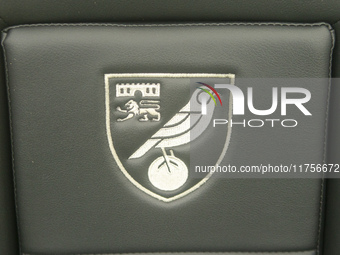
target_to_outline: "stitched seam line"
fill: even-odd
[[[19,219],[17,192],[16,174],[15,169],[14,154],[14,150],[13,129],[12,113],[11,102],[10,92],[9,81],[9,75],[7,59],[6,54],[6,50],[4,44],[4,42],[6,37],[5,35],[1,43],[3,49],[4,55],[5,68],[6,78],[7,93],[8,101],[9,112],[10,132],[11,146],[12,162],[13,174],[14,194],[15,206],[16,212],[17,228],[18,234],[19,252],[21,252],[21,237]]]
[[[185,27],[224,26],[271,26],[294,27],[319,27],[323,26],[327,27],[331,34],[332,46],[330,51],[330,55],[328,91],[325,126],[323,161],[324,163],[326,159],[326,144],[328,115],[330,88],[332,55],[334,46],[334,37],[332,32],[333,30],[331,26],[327,23],[322,22],[318,23],[279,23],[274,22],[270,23],[196,23],[174,24],[114,24],[106,23],[108,24],[96,23],[85,23],[71,24],[67,23],[45,24],[28,24],[9,27],[3,30],[5,33],[13,29],[29,27],[82,27],[97,27],[95,26],[104,27]],[[13,131],[12,124],[12,112],[9,87],[8,68],[4,43],[5,37],[2,42],[2,46],[4,51],[4,55],[6,74],[8,96],[10,116],[11,143],[12,147],[12,161],[14,180],[15,201],[19,240],[19,248],[21,252],[21,244],[19,222],[17,199],[17,191],[15,174],[14,161]],[[319,249],[320,247],[322,211],[324,192],[323,193],[324,185],[324,173],[321,182],[319,218],[317,249],[317,254],[320,253]],[[272,253],[291,253],[295,251],[288,252],[282,251],[284,252],[269,252]],[[89,254],[87,255],[109,255],[111,254]],[[236,253],[248,253],[246,252],[233,252]],[[250,253],[262,253],[260,252],[247,252]],[[24,255],[31,255],[26,253],[21,253]],[[314,251],[313,249],[308,251]],[[135,254],[141,254],[140,252]]]
[[[272,26],[295,27],[309,27],[326,26],[330,31],[333,28],[329,24],[324,22],[316,23],[280,23],[272,22],[270,23],[192,23],[170,24],[122,24],[100,23],[78,23],[72,24],[66,23],[44,24],[29,24],[13,26],[7,28],[3,31],[7,31],[13,29],[28,27],[74,27],[82,26],[87,27],[94,27],[98,26],[105,27],[185,27],[216,26]]]
[[[331,41],[332,44],[330,49],[329,62],[328,84],[327,95],[326,108],[326,112],[324,128],[324,137],[323,158],[323,164],[325,164],[327,159],[327,148],[328,128],[329,106],[330,96],[331,86],[332,68],[332,64],[333,50],[335,46],[335,42],[334,31],[333,29],[330,29],[330,33]],[[320,250],[321,238],[322,221],[323,213],[324,193],[325,179],[325,175],[326,174],[322,173],[321,187],[320,196],[319,220],[318,230],[317,249],[316,247],[317,253],[318,255],[322,252]]]

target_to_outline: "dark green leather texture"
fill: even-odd
[[[340,156],[340,135],[339,137],[340,123],[339,113],[340,111],[340,104],[339,100],[340,94],[340,40],[337,40],[334,50],[333,59],[333,76],[334,78],[331,91],[330,103],[329,122],[328,147],[328,161],[332,163],[339,162]],[[340,180],[338,179],[327,180],[327,192],[325,221],[324,248],[324,255],[335,255],[339,253],[340,249],[340,216]],[[334,27],[338,39],[340,36],[340,22],[337,22]]]
[[[83,0],[81,1],[72,0],[0,0],[0,17],[10,25],[32,23],[42,23],[65,22],[71,23],[80,22],[232,22],[246,21],[249,22],[259,22],[264,21],[271,22],[275,21],[280,22],[327,22],[332,24],[339,20],[340,1],[336,0],[303,0],[297,1],[293,0],[279,1],[256,0],[258,1],[240,0],[236,1],[230,0],[216,0],[212,1],[204,0],[152,0],[140,1],[136,0],[128,1],[124,0],[114,1],[99,0],[95,1],[89,0]]]
[[[251,0],[196,0],[147,0],[143,1],[109,0],[0,0],[0,30],[13,25],[44,23],[84,23],[89,22],[122,23],[173,23],[188,22],[192,23],[207,22],[327,22],[335,29],[336,38],[340,38],[340,0],[287,0],[283,1]],[[132,240],[149,236],[150,228],[140,228],[136,219],[140,215],[129,210],[137,211],[146,201],[134,203],[128,194],[122,213],[128,212],[125,217],[116,214],[104,213],[102,208],[111,203],[110,210],[114,212],[118,201],[112,194],[112,182],[101,182],[96,179],[98,172],[94,162],[93,171],[83,177],[81,168],[77,174],[69,173],[63,168],[54,176],[50,174],[40,176],[40,186],[33,185],[28,193],[36,195],[34,203],[30,200],[22,203],[29,213],[22,213],[21,222],[27,224],[20,233],[26,237],[22,240],[24,252],[45,251],[50,254],[57,254],[62,243],[67,249],[72,247],[73,251],[88,253],[99,251],[112,252],[111,247],[118,242],[118,246],[122,246]],[[265,210],[269,216],[281,209],[286,218],[277,218],[278,224],[273,226],[266,221],[250,222],[251,215],[224,226],[226,233],[239,221],[248,225],[231,234],[233,240],[237,238],[245,240],[252,234],[257,235],[252,246],[243,245],[243,250],[249,250],[255,246],[257,250],[263,250],[264,241],[256,243],[257,238],[264,240],[266,236],[259,230],[263,228],[271,231],[268,243],[273,239],[273,243],[288,243],[294,250],[302,248],[310,251],[295,253],[283,253],[293,255],[315,255],[315,219],[319,215],[309,214],[303,219],[293,214],[302,215],[304,211],[313,211],[319,195],[319,190],[314,180],[294,181],[239,181],[231,185],[232,193],[246,194],[245,190],[254,189],[252,196],[245,196],[238,200],[230,198],[230,193],[219,195],[227,197],[220,206],[224,212],[233,215],[233,210],[242,208],[244,212],[249,213],[249,208],[255,208],[259,212]],[[16,223],[10,141],[7,90],[5,82],[5,70],[3,57],[0,53],[0,221],[0,255],[18,254],[17,228]],[[340,179],[325,180],[325,206],[322,215],[325,225],[322,221],[320,246],[324,251],[317,255],[338,255],[340,251]],[[332,163],[339,163],[340,159],[340,100],[340,81],[334,81],[332,85],[329,109],[327,160]],[[46,62],[42,59],[58,49],[67,48],[66,41],[56,39],[55,43],[49,41],[50,50],[46,46],[33,73],[40,74],[36,69],[44,69],[46,64],[52,63],[52,57]],[[106,235],[113,232],[112,223],[107,219],[122,220],[118,229],[126,225],[132,225],[123,235],[126,239],[121,242],[113,236]],[[340,77],[340,40],[337,39],[333,54],[333,77]],[[87,67],[87,53],[98,50],[75,43],[68,44],[75,49],[82,47],[77,52],[86,59],[80,64],[93,71],[94,67]],[[37,38],[26,41],[35,44],[41,43],[40,33],[29,31],[25,36]],[[47,150],[40,155],[47,155],[50,166],[62,164]],[[267,192],[278,201],[261,201],[262,194]],[[149,68],[139,68],[132,60],[127,64],[133,67],[129,71],[143,70],[147,72]],[[37,87],[27,93],[33,98],[38,95],[41,84],[37,83]],[[130,183],[120,176],[116,182],[124,182],[117,189],[129,187]],[[312,201],[294,197],[304,194],[304,198],[309,197],[306,191],[312,190]],[[163,225],[149,218],[148,222],[154,229]],[[169,72],[164,60],[157,68],[163,72]],[[318,65],[306,64],[306,75]],[[177,233],[178,228],[172,227],[172,220],[167,226],[170,232]],[[50,97],[57,97],[56,106],[64,99],[57,93]],[[182,225],[197,224],[195,220],[189,222],[182,220]],[[26,182],[34,183],[37,177],[32,175]],[[203,209],[209,224],[211,216],[208,211]],[[28,48],[25,39],[17,47]],[[199,233],[187,233],[185,238],[189,239]],[[26,64],[31,65],[31,61],[26,61],[21,71],[26,72]],[[41,186],[51,194],[41,195]],[[282,237],[284,233],[294,234],[286,240]],[[183,215],[183,211],[174,206],[170,211],[177,211]],[[70,159],[69,164],[77,169],[75,160]],[[117,192],[124,202],[127,195]],[[92,250],[94,241],[101,249]],[[134,235],[136,229],[144,234],[140,236]],[[113,68],[97,70],[101,74]],[[93,128],[87,121],[82,121],[83,125]],[[285,208],[281,200],[286,200],[289,208]],[[164,229],[159,229],[159,237],[163,237]],[[293,71],[293,75],[299,76],[301,70]],[[66,64],[72,71],[74,62]],[[57,80],[62,76],[61,72],[53,77]],[[55,138],[62,141],[51,144],[60,146],[63,139]],[[75,146],[63,148],[72,152]],[[149,212],[142,210],[141,214],[147,217]],[[75,59],[71,51],[67,59]],[[58,116],[59,110],[54,108],[53,114]],[[68,109],[71,113],[66,116],[73,116],[74,109]],[[54,193],[57,188],[61,190],[59,196]],[[82,40],[92,40],[91,34]],[[277,227],[287,221],[282,230]],[[215,203],[207,202],[208,206],[215,207]],[[246,236],[239,234],[247,231],[251,233]],[[244,202],[250,200],[249,205],[241,206]],[[293,221],[298,222],[295,227],[290,226]],[[105,189],[104,195],[96,190]],[[38,120],[34,125],[45,124]],[[71,206],[66,210],[62,211],[63,206]],[[287,196],[279,194],[288,190]],[[169,242],[168,246],[174,247],[174,242]],[[95,184],[90,182],[89,178],[96,180]],[[234,255],[234,253],[221,253],[225,255]],[[204,63],[198,71],[204,70]],[[137,248],[132,251],[144,252]],[[55,65],[61,66],[64,60]],[[278,67],[276,74],[281,74]],[[113,176],[106,176],[109,181]],[[183,64],[181,71],[186,70]],[[326,76],[326,72],[318,75]],[[30,132],[30,124],[26,132]],[[224,184],[217,187],[223,189]],[[221,212],[217,216],[223,218]],[[74,80],[73,86],[79,81]],[[73,132],[79,132],[76,127]],[[48,183],[54,183],[49,188]],[[191,253],[195,255],[206,253]],[[53,198],[46,202],[46,198]],[[127,70],[121,67],[120,71]],[[154,200],[145,200],[150,203]],[[299,237],[296,233],[299,228]],[[167,211],[162,209],[163,214]],[[47,34],[51,35],[48,29]],[[85,187],[86,183],[90,188]]]
[[[21,245],[21,252],[28,254],[55,254],[161,252],[225,252],[229,251],[254,252],[301,252],[312,255],[319,247],[321,235],[320,209],[323,185],[319,179],[275,179],[247,180],[213,179],[195,192],[177,201],[167,204],[150,197],[135,188],[120,172],[108,148],[105,128],[104,87],[104,73],[235,73],[237,77],[281,77],[302,77],[327,78],[329,74],[331,50],[333,46],[332,32],[327,24],[267,24],[257,25],[251,24],[157,25],[137,26],[89,25],[47,25],[14,27],[4,31],[3,40],[7,63],[13,126],[15,169]],[[320,84],[319,93],[313,107],[320,109],[315,127],[305,132],[318,145],[310,151],[319,161],[323,160],[324,126],[327,104],[327,84]],[[271,151],[260,150],[256,144],[251,147],[255,155],[249,155],[249,160],[275,151],[269,143],[274,136],[260,144]],[[239,160],[245,143],[241,138],[232,148],[234,157]],[[295,153],[301,153],[298,147],[294,147]]]
[[[11,152],[9,122],[7,94],[7,90],[5,84],[5,73],[4,64],[2,61],[0,64],[0,105],[0,164],[0,253],[10,255],[17,254],[18,250],[16,224],[16,216],[14,204],[13,175],[11,165]],[[0,19],[0,29],[6,26]],[[0,60],[3,60],[3,55],[1,51],[0,56]]]

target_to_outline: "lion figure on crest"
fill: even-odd
[[[156,110],[160,110],[159,101],[155,100],[141,100],[139,104],[135,101],[133,100],[129,100],[124,106],[125,110],[118,106],[116,109],[120,112],[127,113],[127,116],[124,118],[118,118],[117,121],[121,121],[119,122],[125,121],[134,117],[135,116],[142,117],[138,119],[140,120],[138,121],[159,121],[160,119],[160,113]]]

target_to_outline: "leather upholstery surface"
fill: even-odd
[[[80,22],[174,22],[189,21],[193,22],[212,21],[227,22],[231,21],[256,22],[265,21],[274,22],[314,22],[325,21],[333,24],[340,19],[339,9],[340,1],[336,0],[312,1],[307,0],[299,1],[252,1],[247,0],[235,1],[158,1],[104,1],[91,1],[85,0],[81,1],[47,0],[32,1],[24,0],[0,0],[0,19],[1,29],[9,25],[31,23],[61,22],[65,23]],[[0,254],[17,254],[15,216],[13,201],[12,173],[10,171],[10,163],[8,123],[5,95],[5,84],[1,79],[0,83],[1,87],[0,93],[2,106],[0,123],[1,133],[0,190],[0,208],[1,212],[0,223]],[[327,194],[325,240],[325,255],[338,255],[340,248],[340,237],[339,224],[340,205],[338,197],[340,196],[340,185],[339,180],[327,180]],[[329,156],[329,162],[337,162],[340,157],[340,138],[339,133],[340,125],[338,113],[340,109],[339,103],[340,91],[333,83],[330,105]],[[334,66],[333,73],[335,77],[340,77],[339,39],[334,51]],[[4,69],[3,60],[0,54],[0,77]],[[340,35],[339,22],[334,27],[338,38]]]
[[[16,224],[16,215],[14,207],[13,175],[11,165],[11,157],[9,123],[7,94],[7,90],[5,85],[5,72],[3,63],[1,61],[0,68],[0,119],[0,193],[0,254],[6,254],[10,255],[17,254],[18,250]],[[0,30],[6,26],[0,19]],[[1,51],[0,58],[2,60],[3,55]]]
[[[340,96],[340,41],[337,39],[333,56],[333,76],[334,78],[331,91],[329,119],[330,119],[329,125],[328,146],[328,161],[331,163],[339,162],[340,156],[340,135],[339,137],[340,123],[339,115],[340,107],[340,103],[338,99]],[[340,222],[340,199],[339,201],[340,193],[340,179],[332,179],[327,181],[327,196],[326,205],[325,224],[324,247],[324,254],[329,255],[338,254],[340,250],[340,228],[339,230]],[[340,22],[337,22],[334,27],[338,39],[340,35]]]
[[[317,179],[293,180],[233,180],[219,179],[213,180],[202,189],[183,199],[171,204],[165,204],[148,197],[136,190],[118,171],[107,147],[104,123],[103,74],[113,72],[158,72],[219,73],[232,72],[241,77],[304,77],[327,78],[329,74],[332,37],[328,27],[323,24],[280,26],[271,25],[203,26],[172,26],[118,27],[106,25],[60,26],[26,26],[9,29],[4,35],[12,108],[15,166],[22,252],[30,254],[43,253],[167,252],[200,251],[305,251],[312,254],[319,244],[321,181]],[[312,151],[321,161],[323,154],[323,122],[310,132],[320,138],[319,146]],[[320,119],[325,117],[327,86],[321,88],[321,97],[316,105],[321,111]],[[209,38],[214,38],[214,47],[206,47],[212,43]]]
[[[336,0],[298,0],[273,1],[261,0],[252,1],[246,0],[216,0],[212,1],[208,0],[143,0],[145,1],[133,0],[129,1],[123,0],[105,1],[107,0],[84,0],[80,1],[74,0],[0,0],[0,16],[8,25],[32,23],[41,23],[64,22],[72,23],[79,22],[184,22],[188,21],[197,22],[240,22],[238,21],[257,22],[265,21],[272,22],[327,22],[331,24],[339,20],[340,1]]]

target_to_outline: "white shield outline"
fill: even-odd
[[[170,202],[186,196],[200,187],[213,175],[213,172],[209,172],[206,177],[190,188],[181,193],[171,197],[167,198],[157,194],[149,190],[136,181],[128,172],[123,165],[118,156],[114,147],[111,132],[110,112],[109,81],[110,78],[230,78],[231,82],[231,85],[235,85],[235,74],[222,74],[200,73],[111,73],[104,75],[105,81],[105,97],[106,119],[106,130],[109,146],[112,154],[117,164],[122,172],[131,183],[139,189],[152,197],[164,202]],[[220,164],[226,153],[229,146],[231,135],[232,129],[231,124],[233,99],[230,91],[228,115],[228,127],[227,131],[226,140],[221,154],[216,163],[216,166]]]

